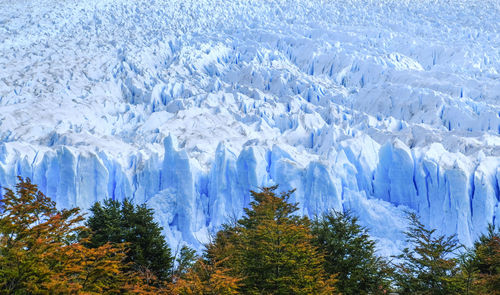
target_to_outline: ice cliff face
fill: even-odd
[[[403,244],[401,231],[405,228],[403,210],[417,210],[425,223],[447,234],[457,233],[462,242],[469,245],[490,221],[500,226],[500,21],[499,1],[329,1],[163,1],[95,0],[77,1],[0,1],[0,186],[13,187],[17,175],[29,177],[61,207],[78,206],[84,208],[103,198],[130,199],[153,207],[171,245],[184,241],[195,247],[229,218],[239,217],[250,200],[249,190],[278,183],[282,190],[296,188],[293,201],[300,202],[301,213],[311,216],[332,209],[352,209],[380,242],[382,252],[393,253]]]

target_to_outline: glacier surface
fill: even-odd
[[[312,216],[331,209],[352,209],[379,242],[381,253],[393,254],[404,245],[405,209],[419,212],[424,223],[446,234],[457,234],[461,242],[469,246],[490,221],[500,226],[500,2],[493,0],[418,0],[276,1],[154,0],[0,0],[0,186],[14,187],[17,174],[31,179],[61,207],[88,207],[94,202],[106,198],[129,199],[152,206],[171,246],[184,242],[198,248],[226,220],[240,216],[250,200],[249,190],[278,183],[281,190],[296,189],[292,200],[300,203],[300,213]]]

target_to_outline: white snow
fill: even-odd
[[[426,224],[448,234],[456,233],[462,242],[469,246],[490,221],[500,225],[500,29],[500,2],[493,0],[408,1],[392,0],[309,1],[289,0],[263,1],[169,0],[0,0],[0,186],[13,187],[17,175],[28,176],[61,207],[76,206],[87,208],[98,199],[126,197],[153,207],[170,243],[186,242],[195,247],[229,218],[238,217],[251,198],[248,190],[279,183],[282,190],[296,188],[293,201],[301,203],[301,213],[312,216],[331,209],[352,209],[380,243],[382,253],[395,253],[403,244],[401,232],[405,228],[404,209],[416,210]]]

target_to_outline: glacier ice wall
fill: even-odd
[[[404,210],[416,210],[426,224],[446,234],[455,234],[468,246],[490,222],[500,225],[500,39],[500,4],[496,1],[367,1],[209,1],[128,0],[42,1],[0,2],[0,187],[14,187],[17,175],[29,177],[61,207],[79,206],[87,209],[95,200],[129,198],[153,207],[171,245],[184,242],[197,247],[224,222],[241,215],[250,198],[249,190],[277,183],[282,190],[296,189],[292,200],[300,203],[300,213],[312,216],[331,209],[350,209],[356,212],[388,255],[403,246]]]

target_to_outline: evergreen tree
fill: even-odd
[[[324,268],[328,274],[338,274],[338,280],[337,289],[343,294],[382,294],[389,289],[389,283],[390,268],[387,262],[375,255],[375,242],[369,238],[367,229],[358,224],[358,219],[349,212],[345,213],[334,211],[317,218],[312,224],[313,243],[325,254]]]
[[[124,235],[125,228],[122,228],[124,221],[121,210],[121,203],[117,201],[109,199],[105,199],[103,203],[97,202],[90,208],[91,216],[86,219],[86,224],[92,231],[92,237],[88,242],[88,246],[93,247],[97,247],[109,242],[112,243],[121,243],[125,242]]]
[[[153,283],[155,278],[161,281],[169,279],[173,261],[170,250],[164,238],[161,234],[162,228],[154,221],[153,210],[148,208],[144,205],[133,205],[130,201],[125,200],[121,203],[115,200],[105,200],[103,206],[98,202],[93,205],[90,210],[91,214],[87,221],[86,225],[92,230],[92,234],[89,244],[92,247],[97,247],[109,242],[114,243],[127,243],[127,261],[131,263],[133,270],[143,272],[150,283]]]
[[[461,289],[457,279],[457,274],[459,270],[456,258],[451,257],[456,250],[460,247],[455,235],[449,237],[443,236],[435,236],[435,229],[429,230],[422,224],[414,213],[409,213],[408,218],[410,222],[409,230],[405,234],[410,247],[404,249],[402,254],[396,257],[402,262],[396,264],[395,280],[401,294],[433,294],[438,295],[459,294]]]

